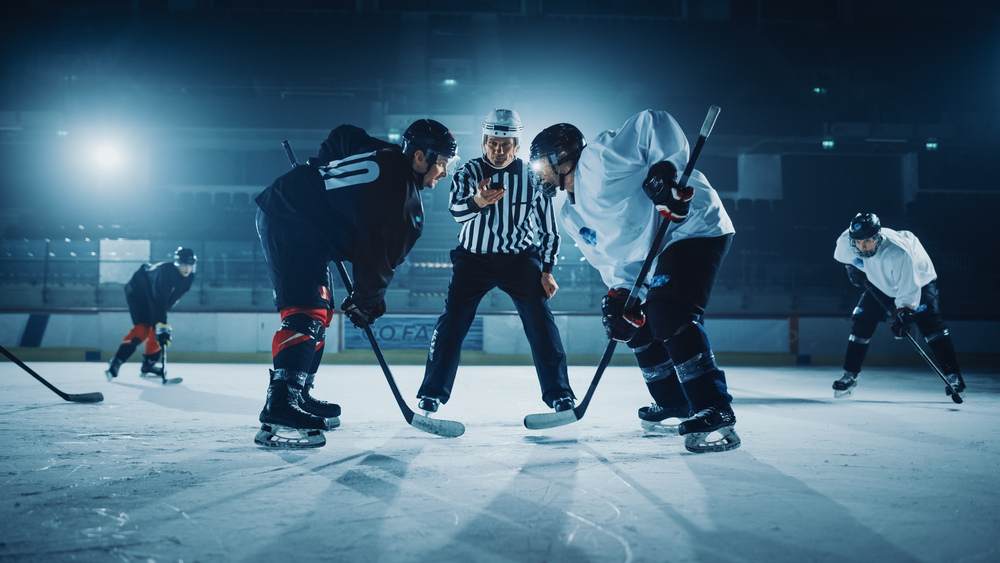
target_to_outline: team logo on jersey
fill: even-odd
[[[649,284],[649,288],[655,288],[665,286],[670,280],[670,276],[666,274],[654,275]]]
[[[578,231],[581,237],[585,243],[592,246],[596,246],[597,242],[597,233],[592,229],[588,227],[583,227]]]

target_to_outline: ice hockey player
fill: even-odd
[[[357,327],[367,326],[386,312],[384,295],[398,265],[404,260],[422,231],[424,216],[419,189],[433,187],[457,159],[455,138],[444,125],[431,119],[421,119],[409,125],[402,138],[402,147],[369,136],[363,129],[348,125],[338,126],[322,144],[316,157],[278,178],[258,196],[257,229],[273,285],[276,305],[282,322],[272,341],[273,365],[265,404],[259,418],[262,425],[254,440],[258,445],[294,448],[324,446],[324,431],[339,426],[340,406],[319,400],[309,394],[323,353],[325,333],[333,314],[329,261],[348,261],[353,265],[354,292],[343,300],[340,308]]]
[[[603,322],[609,337],[626,343],[634,352],[654,403],[639,410],[639,418],[647,429],[664,424],[669,419],[684,419],[675,429],[685,437],[685,446],[692,452],[711,452],[735,449],[741,444],[723,370],[718,368],[703,326],[703,316],[718,269],[730,246],[735,231],[718,195],[700,171],[693,172],[687,189],[678,189],[678,170],[683,170],[689,155],[689,145],[678,123],[667,112],[646,110],[629,118],[619,129],[601,133],[589,146],[577,127],[563,122],[544,129],[532,142],[530,153],[532,170],[540,176],[543,189],[555,198],[555,211],[564,229],[577,243],[587,261],[599,271],[609,290],[602,303]],[[626,301],[661,221],[672,221],[651,274],[639,291],[640,301],[626,311]]]
[[[440,404],[448,402],[457,373],[462,344],[474,319],[479,302],[491,289],[498,287],[510,296],[518,312],[531,349],[544,403],[558,412],[574,408],[574,397],[568,381],[566,356],[548,301],[559,289],[552,272],[559,249],[559,238],[550,199],[543,196],[526,165],[517,155],[523,126],[519,115],[511,109],[497,109],[487,114],[482,125],[483,156],[468,161],[455,175],[451,189],[450,211],[461,227],[458,247],[451,251],[453,273],[443,313],[439,318],[432,336],[423,382],[418,392],[419,407],[427,412],[436,412]]]
[[[126,335],[105,371],[106,378],[110,381],[117,377],[120,367],[135,351],[140,343],[146,342],[140,372],[141,376],[164,377],[163,346],[168,346],[172,337],[172,328],[167,322],[167,313],[190,288],[194,280],[197,258],[191,248],[177,247],[173,261],[142,265],[133,275],[124,288],[128,308],[134,326]]]
[[[950,385],[945,388],[946,394],[951,395],[953,388],[960,393],[966,389],[950,334],[941,316],[936,272],[929,256],[916,236],[908,231],[898,231],[881,226],[878,216],[873,213],[858,213],[837,240],[834,255],[835,260],[844,264],[851,283],[863,292],[852,314],[853,323],[845,355],[843,376],[832,384],[836,397],[850,396],[857,385],[862,366],[871,339],[879,322],[887,318],[886,307],[896,310],[891,316],[892,330],[896,338],[903,338],[911,323],[916,323]],[[869,283],[872,287],[869,292],[865,290]]]

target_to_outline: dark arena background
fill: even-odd
[[[1000,22],[993,2],[794,0],[329,0],[112,0],[101,2],[5,2],[0,27],[0,343],[6,357],[0,365],[0,561],[485,561],[489,562],[836,561],[1000,561],[1000,351],[1000,243]],[[258,194],[291,169],[282,140],[304,165],[336,126],[348,123],[389,144],[405,143],[409,124],[428,117],[446,125],[457,143],[458,168],[484,155],[483,117],[499,107],[517,111],[523,123],[516,154],[528,166],[532,139],[552,123],[572,122],[607,169],[575,168],[576,204],[561,190],[551,199],[560,240],[552,275],[560,288],[547,302],[578,407],[558,414],[542,399],[533,354],[552,354],[552,338],[526,337],[518,307],[499,287],[485,294],[470,322],[450,400],[430,415],[417,406],[428,354],[445,353],[434,331],[461,258],[450,171],[420,197],[422,234],[392,273],[384,298],[387,312],[369,326],[386,368],[340,305],[349,294],[331,262],[333,314],[323,336],[315,311],[280,318],[255,219]],[[736,229],[701,318],[654,342],[675,361],[666,372],[692,410],[660,422],[636,417],[652,400],[651,368],[623,342],[612,355],[601,317],[608,286],[589,258],[585,233],[636,232],[625,208],[587,194],[618,181],[651,221],[659,221],[641,185],[652,158],[641,135],[631,148],[643,166],[630,184],[611,173],[620,158],[599,144],[644,109],[669,111],[693,148],[710,105],[722,110],[697,162]],[[883,282],[924,274],[916,324],[889,326],[908,310],[873,311],[833,255],[838,239],[862,211],[881,220],[876,257],[845,250],[874,287],[901,302]],[[340,427],[290,433],[317,449],[257,440],[282,409],[299,409],[310,385],[282,378],[287,342],[324,352],[310,396],[341,405]],[[368,282],[351,264],[401,219],[389,196],[366,208],[370,233],[345,225],[362,216],[348,203],[311,209],[325,228],[354,238],[346,270],[356,275],[358,304]],[[161,318],[139,320],[124,288],[146,263],[159,264],[189,287]],[[734,412],[738,422],[706,427],[705,441],[738,431],[738,443],[692,454],[691,420]],[[733,402],[705,406],[691,390],[720,371],[699,372],[713,352]],[[595,230],[567,228],[568,206],[601,205]],[[706,262],[694,254],[648,283],[676,283]],[[683,334],[705,334],[698,367],[678,356]],[[925,252],[888,256],[901,231],[913,232]],[[123,349],[140,345],[113,379],[104,373]],[[642,305],[651,325],[682,306]],[[417,161],[396,156],[406,177],[420,177]],[[687,222],[701,221],[693,211],[711,192],[696,190]],[[178,246],[195,253],[194,277],[182,277],[187,259]],[[531,412],[562,425],[529,428]],[[640,261],[652,238],[635,237],[634,248]],[[318,243],[300,230],[294,252]],[[518,208],[502,199],[483,214]],[[586,392],[604,364],[600,386]]]

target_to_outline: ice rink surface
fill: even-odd
[[[634,412],[649,400],[637,368],[609,368],[586,417],[576,424],[547,431],[529,431],[520,424],[524,414],[543,411],[533,370],[525,367],[470,367],[461,369],[452,400],[438,414],[467,423],[466,435],[451,440],[422,433],[405,424],[377,366],[323,366],[314,395],[343,405],[342,428],[327,433],[327,447],[308,451],[269,451],[252,445],[266,385],[266,365],[174,364],[169,375],[185,377],[182,385],[167,387],[138,378],[138,363],[125,364],[117,383],[107,383],[97,363],[35,363],[34,368],[69,393],[103,391],[104,404],[67,404],[10,363],[0,364],[1,560],[70,561],[538,561],[609,562],[650,561],[1000,561],[1000,378],[969,374],[965,405],[952,404],[937,377],[924,370],[867,370],[853,398],[834,401],[830,387],[838,369],[727,368],[743,447],[729,453],[689,454],[678,436],[644,436]],[[398,366],[394,372],[412,407],[423,367]],[[589,383],[593,368],[572,367],[571,380],[580,397]]]

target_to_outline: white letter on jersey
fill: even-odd
[[[326,190],[332,190],[371,182],[378,178],[380,171],[378,163],[373,160],[365,160],[376,153],[372,152],[351,156],[341,160],[331,162],[328,166],[320,167]]]

